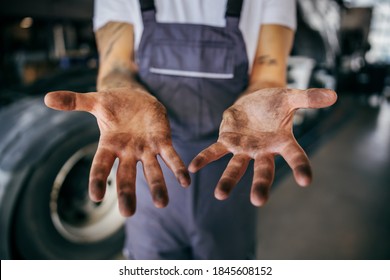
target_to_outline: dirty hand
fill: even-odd
[[[154,97],[142,89],[121,88],[83,94],[67,91],[50,92],[45,97],[45,103],[48,107],[59,110],[70,110],[85,111],[91,113],[96,117],[101,134],[97,151],[93,161],[90,174],[89,191],[91,199],[97,202],[103,199],[105,192],[107,178],[116,158],[120,158],[117,173],[117,192],[120,211],[123,216],[130,216],[135,213],[136,203],[135,190],[136,168],[137,161],[142,161],[144,174],[150,188],[155,207],[165,207],[168,202],[168,195],[162,171],[157,160],[158,154],[173,172],[182,186],[188,186],[190,182],[189,174],[184,164],[172,146],[171,135],[169,124],[164,106]]]
[[[218,141],[201,152],[194,158],[189,167],[190,172],[195,172],[211,162],[216,160],[229,153],[233,153],[233,156],[222,175],[215,189],[216,198],[222,200],[227,198],[232,190],[239,181],[245,172],[251,159],[254,159],[254,175],[251,188],[250,201],[256,206],[262,206],[268,198],[269,190],[274,178],[274,156],[280,154],[287,162],[293,171],[296,182],[301,186],[306,186],[310,184],[312,176],[309,160],[303,149],[299,146],[293,135],[292,130],[294,112],[299,108],[320,108],[330,106],[335,103],[337,96],[335,92],[327,89],[314,89],[304,90],[277,88],[259,90],[243,96],[224,112],[223,119],[220,128]]]

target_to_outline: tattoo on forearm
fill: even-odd
[[[101,59],[105,59],[109,56],[112,51],[112,49],[116,41],[116,40],[117,39],[113,40],[109,43],[109,45],[102,56]]]
[[[258,64],[265,65],[269,65],[269,66],[273,65],[277,65],[278,64],[276,59],[271,57],[268,55],[262,55],[258,57],[257,57],[255,61]]]
[[[131,46],[133,43],[133,28],[130,24],[119,22],[109,22],[96,32],[96,40],[100,57],[99,75],[98,76],[97,86],[98,90],[102,90],[111,88],[128,87],[137,87],[136,74],[137,71],[135,63],[133,61],[133,51]],[[138,82],[138,87],[140,86]]]
[[[108,33],[109,37],[107,35],[107,42],[103,42],[104,44],[103,48],[105,49],[103,52],[101,59],[106,59],[111,53],[113,49],[113,47],[116,43],[122,34],[124,27],[124,25],[113,26],[112,30],[109,29],[103,31],[106,33]]]

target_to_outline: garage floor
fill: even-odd
[[[258,259],[390,259],[390,101],[370,99],[378,106],[372,107],[355,96],[339,96],[338,110],[350,112],[338,121],[342,124],[334,131],[329,131],[332,136],[322,139],[320,144],[310,155],[314,176],[313,184],[308,188],[298,188],[290,172],[276,186],[268,204],[259,211],[258,244]]]

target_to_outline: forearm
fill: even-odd
[[[137,67],[134,61],[134,36],[133,27],[131,24],[119,22],[109,22],[96,32],[96,38],[99,54],[99,71],[97,81],[97,87],[98,91],[114,88],[123,88],[121,87],[138,88],[142,87],[136,80],[137,73]]]
[[[262,25],[259,31],[258,44],[247,89],[242,95],[246,95],[257,90],[268,88],[282,88],[287,86],[287,64],[288,56],[290,52],[293,40],[293,31],[289,28],[278,25]]]

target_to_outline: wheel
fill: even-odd
[[[15,112],[7,115],[4,111],[2,116],[10,118],[8,123],[12,123],[12,119],[20,119],[24,116],[29,116],[29,126],[14,125],[13,131],[8,127],[7,135],[18,135],[12,142],[9,138],[7,143],[0,143],[0,148],[5,147],[4,156],[0,163],[0,171],[5,170],[15,177],[20,169],[27,168],[26,177],[18,183],[6,183],[2,203],[7,200],[7,193],[11,190],[19,189],[17,197],[12,203],[12,211],[5,209],[10,213],[7,217],[10,225],[8,229],[14,257],[25,259],[105,259],[114,258],[119,255],[122,249],[124,238],[123,224],[125,219],[120,216],[116,198],[115,165],[107,181],[107,190],[105,198],[101,203],[93,203],[88,196],[88,183],[89,171],[99,136],[99,132],[94,118],[86,113],[78,113],[60,112],[45,108],[41,98],[26,101],[22,102],[6,110]],[[15,158],[15,151],[19,151],[20,155]],[[20,109],[24,109],[23,113],[16,114]],[[32,114],[39,109],[40,114]],[[10,194],[8,200],[14,200]],[[17,161],[11,163],[11,159]]]

